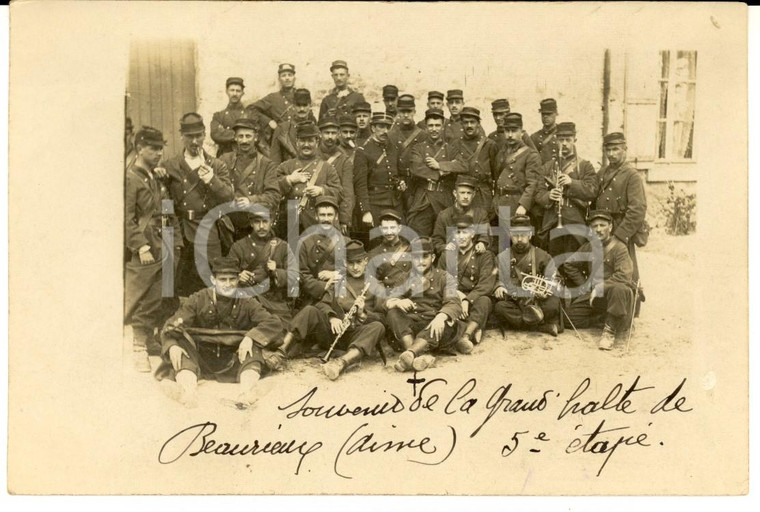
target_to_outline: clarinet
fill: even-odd
[[[328,351],[325,355],[322,360],[325,364],[328,362],[331,354],[338,342],[351,324],[353,318],[358,312],[358,303],[360,298],[364,298],[371,284],[368,281],[365,285],[361,293],[354,302],[352,306],[344,317],[340,326],[340,330],[330,347]]]

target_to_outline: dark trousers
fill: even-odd
[[[386,324],[390,326],[396,339],[401,340],[405,335],[410,335],[417,339],[423,339],[427,341],[429,350],[439,349],[440,350],[450,349],[461,336],[463,330],[461,323],[454,321],[452,326],[448,321],[439,340],[435,340],[431,332],[427,327],[433,318],[424,318],[418,314],[414,313],[405,313],[399,309],[394,308],[388,311],[386,318]]]
[[[185,239],[181,256],[175,277],[175,288],[177,295],[184,297],[204,288],[208,287],[201,278],[198,271],[195,260],[195,247],[193,242]],[[216,229],[212,229],[209,236],[206,256],[200,255],[202,259],[209,263],[218,257],[222,257],[222,249],[220,240]]]
[[[314,306],[309,305],[296,314],[290,325],[295,340],[303,342],[309,340],[316,342],[322,349],[328,349],[335,339],[336,335],[331,332],[329,317],[323,312]],[[363,356],[371,356],[385,333],[385,328],[381,322],[370,322],[369,323],[350,327],[341,337],[336,347],[341,350],[347,350],[354,347],[361,352]]]
[[[468,316],[466,320],[468,322],[476,322],[479,328],[484,328],[493,306],[490,298],[485,296],[480,297],[470,304]]]
[[[255,370],[261,374],[266,367],[264,361],[261,348],[254,343],[252,349],[252,355],[247,357],[241,364],[237,355],[238,345],[230,346],[200,341],[196,341],[195,346],[183,338],[175,338],[180,347],[184,349],[189,357],[182,357],[180,368],[176,371],[185,370],[192,371],[198,378],[211,379],[226,383],[239,381],[240,372],[250,369]],[[167,379],[174,380],[176,373],[172,367],[168,351],[163,356],[161,365],[156,371],[157,380]]]
[[[499,321],[514,329],[520,329],[534,327],[525,324],[522,313],[527,298],[517,298],[509,297],[505,300],[497,301],[493,307],[495,315]],[[556,321],[559,315],[560,302],[558,297],[550,296],[545,299],[537,299],[536,304],[542,309],[544,316],[544,320],[542,323],[547,324]]]
[[[590,294],[585,294],[573,300],[567,309],[568,316],[576,328],[581,328],[601,326],[606,323],[614,329],[627,328],[632,311],[633,290],[625,284],[615,283],[611,284],[605,284],[604,295],[595,299],[592,306],[590,302]]]

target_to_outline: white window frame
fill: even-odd
[[[667,78],[663,78],[661,64],[658,70],[658,79],[659,91],[657,107],[657,120],[655,128],[655,143],[654,154],[656,163],[695,163],[697,160],[697,153],[693,135],[692,136],[692,155],[688,158],[680,157],[673,154],[673,144],[672,137],[675,130],[675,118],[671,101],[675,96],[675,84],[674,75],[676,67],[677,55],[679,51],[693,53],[697,58],[699,53],[695,50],[677,50],[667,49],[659,51],[660,63],[662,60],[662,53],[669,52],[669,74]],[[667,113],[665,118],[660,118],[660,108],[662,83],[667,82]],[[665,157],[659,157],[659,141],[658,137],[660,125],[664,120],[665,124]],[[694,84],[694,109],[696,109],[697,81],[695,72],[695,78],[678,80],[678,83]],[[694,129],[696,128],[696,111],[692,121]]]

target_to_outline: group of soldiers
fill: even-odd
[[[417,121],[416,98],[391,85],[383,87],[384,110],[374,112],[361,93],[349,87],[348,63],[338,60],[329,67],[336,87],[321,101],[316,119],[309,90],[296,87],[294,64],[278,66],[280,89],[244,107],[244,79],[232,76],[225,82],[229,104],[211,118],[210,134],[218,149],[215,157],[204,149],[207,125],[198,113],[187,113],[178,121],[183,147],[176,155],[163,155],[164,137],[158,129],[144,126],[133,136],[128,120],[126,143],[126,318],[132,327],[134,363],[139,371],[151,371],[149,353],[163,356],[156,375],[167,393],[189,407],[196,403],[198,377],[239,382],[239,404],[254,404],[261,375],[285,368],[290,358],[315,354],[323,356],[322,372],[333,381],[361,359],[378,356],[385,362],[385,344],[399,354],[393,365],[397,371],[426,370],[440,353],[470,353],[487,327],[536,330],[556,337],[563,328],[604,327],[597,346],[606,351],[626,336],[644,298],[634,248],[646,244],[646,200],[642,178],[626,158],[626,138],[619,131],[603,136],[606,165],[598,171],[576,153],[576,127],[572,121],[557,122],[558,102],[550,98],[540,101],[541,128],[530,136],[523,128],[523,119],[503,98],[491,102],[497,130],[487,136],[481,125],[481,111],[465,104],[463,90],[429,91],[423,119]]]

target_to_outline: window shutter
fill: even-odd
[[[649,163],[654,161],[655,155],[656,136],[660,90],[659,80],[661,72],[661,59],[658,51],[632,51],[626,54],[625,83],[625,134],[627,141],[628,151],[627,155],[629,161],[640,163]]]

